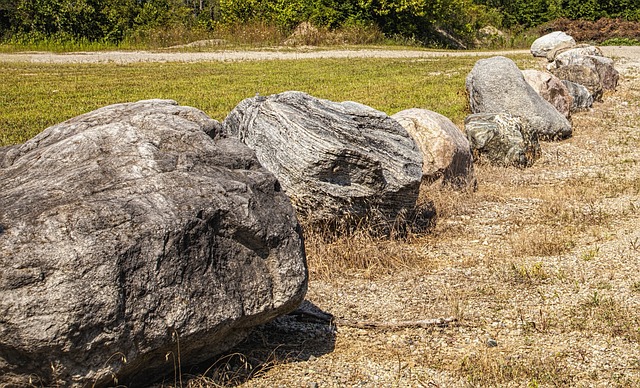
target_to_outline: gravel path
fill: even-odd
[[[295,51],[228,51],[206,52],[165,52],[131,51],[85,52],[67,53],[61,54],[46,52],[33,52],[9,54],[0,54],[0,62],[61,63],[113,63],[124,64],[140,62],[192,62],[215,61],[248,61],[271,60],[318,59],[333,58],[420,58],[458,56],[485,56],[525,54],[529,50],[487,51],[432,51],[410,50],[385,50],[366,49],[362,50]]]
[[[440,51],[363,49],[359,50],[294,51],[227,51],[205,52],[167,52],[133,51],[79,52],[61,54],[48,52],[0,53],[0,62],[60,63],[112,63],[125,64],[143,62],[193,62],[216,61],[249,61],[342,58],[419,58],[471,56],[486,57],[498,55],[510,55],[527,54],[529,50],[473,51]],[[605,55],[610,57],[627,58],[640,60],[640,47],[634,46],[608,46],[602,48]]]

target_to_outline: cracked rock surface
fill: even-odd
[[[182,367],[206,360],[242,340],[250,328],[295,309],[304,297],[307,285],[306,261],[300,228],[288,198],[279,189],[275,177],[259,165],[254,153],[235,139],[214,139],[221,126],[197,109],[181,106],[171,100],[149,100],[105,107],[49,128],[24,144],[0,149],[0,333],[0,385],[36,384],[80,386],[140,385],[173,370],[174,360],[179,355]]]

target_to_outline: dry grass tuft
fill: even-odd
[[[487,348],[463,358],[460,363],[458,372],[465,376],[470,386],[477,387],[495,386],[509,383],[524,387],[537,387],[541,385],[560,386],[568,386],[572,384],[574,373],[566,364],[564,354],[545,354],[538,351],[515,355],[508,355],[496,348]]]

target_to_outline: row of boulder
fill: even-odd
[[[576,45],[575,40],[563,32],[557,31],[537,39],[531,46],[533,56],[546,58],[548,62],[545,70],[530,69],[521,71],[512,60],[504,57],[495,57],[478,61],[466,79],[466,88],[469,94],[471,114],[465,121],[465,131],[476,158],[483,158],[494,164],[526,167],[532,165],[540,154],[539,140],[561,140],[572,135],[571,113],[591,108],[593,103],[602,99],[603,93],[615,90],[619,80],[619,74],[614,67],[612,59],[604,57],[600,49],[589,45]]]
[[[23,144],[0,148],[0,356],[0,385],[55,385],[78,386],[143,385],[172,370],[178,354],[182,368],[202,362],[234,346],[254,327],[297,308],[306,293],[308,278],[300,218],[310,223],[329,223],[345,218],[362,218],[374,212],[389,223],[414,211],[421,185],[441,184],[460,189],[475,188],[474,162],[480,158],[499,165],[531,165],[541,152],[537,138],[558,139],[572,135],[570,121],[526,82],[522,72],[506,57],[479,60],[465,81],[473,114],[466,118],[464,132],[443,115],[424,109],[408,109],[391,116],[356,102],[332,102],[294,91],[245,99],[220,124],[196,108],[181,106],[170,100],[149,100],[108,106],[53,126]],[[555,70],[566,66],[555,59]]]

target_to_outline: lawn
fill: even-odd
[[[0,86],[0,146],[24,142],[49,126],[109,104],[155,98],[174,99],[180,104],[200,108],[216,120],[222,120],[244,98],[293,90],[306,92],[317,97],[337,101],[353,100],[391,114],[407,108],[425,108],[443,114],[460,125],[468,112],[463,80],[477,58],[456,58],[410,59],[399,60],[381,59],[339,59],[286,61],[181,63],[142,63],[129,65],[107,64],[54,64],[0,63],[0,74],[3,81]]]

